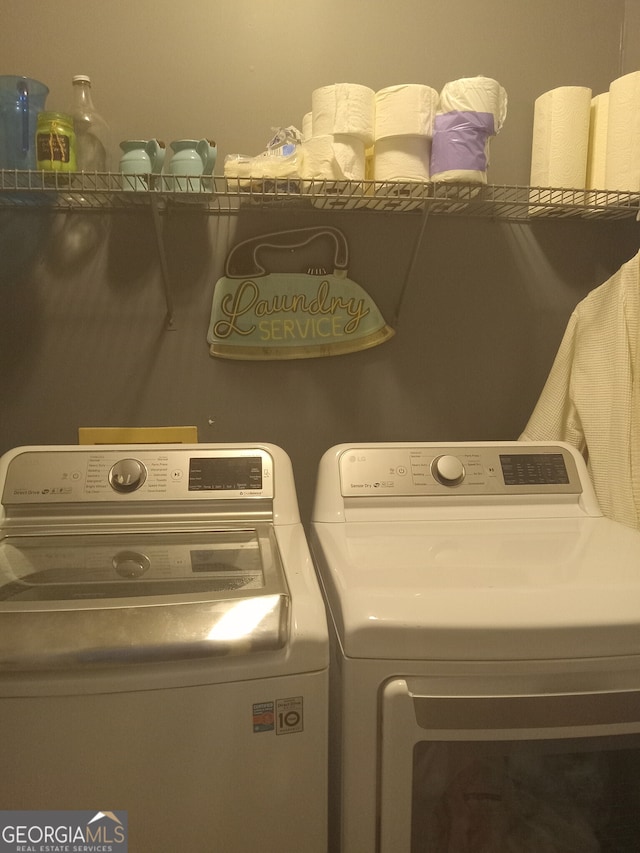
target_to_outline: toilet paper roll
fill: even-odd
[[[311,181],[361,181],[365,179],[366,147],[360,139],[349,136],[337,134],[333,135],[315,136],[302,143],[303,154],[302,163],[302,176],[304,180]]]
[[[531,187],[585,188],[586,177],[592,92],[588,87],[566,86],[546,92],[535,100],[530,180]]]
[[[325,135],[304,140],[302,144],[303,155],[301,172],[302,178],[308,181],[316,181],[337,180],[342,178],[337,162],[333,145],[333,136]]]
[[[494,129],[493,136],[501,130],[506,118],[508,99],[507,94],[503,87],[494,79],[482,76],[463,78],[447,83],[443,88],[440,94],[437,112],[441,114],[452,112],[492,113]]]
[[[431,140],[425,136],[405,136],[401,137],[389,137],[376,141],[374,148],[374,181],[411,182],[428,182],[430,178],[430,168]]]
[[[605,180],[605,189],[613,191],[638,191],[640,187],[640,71],[619,78],[611,83],[609,91],[609,102]]]
[[[337,135],[344,135],[356,137],[368,146],[372,144],[374,137],[375,95],[373,90],[365,86],[357,84],[341,83],[319,88],[312,92],[312,136]]]
[[[313,134],[312,131],[312,112],[309,112],[304,115],[302,122],[302,140],[305,141],[311,138]]]
[[[404,84],[385,88],[375,93],[375,112],[374,135],[376,141],[385,138],[417,135],[431,137],[433,133],[433,123],[438,104],[438,94],[434,88],[418,84]]]
[[[463,78],[446,84],[441,93],[435,118],[430,172],[433,181],[458,181],[486,183],[489,158],[489,139],[501,130],[506,118],[508,100],[506,91],[495,79],[480,76],[471,78]]]
[[[492,113],[458,112],[450,112],[436,117],[432,149],[430,170],[433,181],[456,181],[478,183],[486,183],[489,160],[489,138],[495,134]]]
[[[606,186],[605,178],[608,122],[609,93],[605,92],[592,98],[590,112],[589,142],[588,150],[586,184],[587,188],[604,190]]]

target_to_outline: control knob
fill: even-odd
[[[147,475],[146,467],[138,460],[131,458],[120,460],[113,465],[109,473],[109,482],[112,488],[117,492],[126,493],[132,492],[138,489],[145,482]]]
[[[458,485],[464,480],[465,474],[465,469],[463,463],[458,457],[446,454],[435,458],[432,463],[432,473],[435,479],[443,485],[448,486],[453,486]]]

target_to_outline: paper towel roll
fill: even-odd
[[[531,187],[585,188],[586,176],[592,91],[587,87],[566,86],[546,92],[535,100],[530,181]]]
[[[361,181],[365,179],[365,144],[359,139],[354,137],[336,134],[336,135],[315,136],[303,143],[302,176],[305,181],[331,181],[336,180]]]
[[[404,84],[385,88],[375,93],[375,114],[374,135],[376,141],[384,138],[413,135],[433,136],[433,123],[438,103],[438,93],[429,86],[417,84]]]
[[[312,131],[312,112],[309,112],[304,115],[302,122],[302,140],[305,141],[311,138],[313,134]]]
[[[506,118],[507,108],[507,93],[495,79],[480,76],[471,78],[463,78],[447,83],[440,94],[435,120],[430,170],[432,181],[463,181],[479,183],[486,183],[489,157],[489,139],[500,131]]]
[[[587,188],[604,190],[606,186],[605,181],[608,117],[609,93],[607,92],[593,97],[591,102],[586,184]]]
[[[373,89],[357,84],[340,83],[319,88],[312,92],[312,136],[335,135],[344,135],[356,137],[368,146],[372,144],[374,136],[375,96]]]
[[[400,137],[389,137],[376,141],[374,148],[374,181],[421,182],[428,182],[430,178],[430,166],[431,140],[425,136],[404,136]]]
[[[611,83],[609,91],[609,102],[605,180],[606,189],[612,191],[628,191],[637,192],[640,188],[640,71],[619,78]]]

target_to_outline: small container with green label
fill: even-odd
[[[39,113],[37,122],[36,143],[37,169],[41,170],[71,172],[76,171],[76,139],[74,131],[72,117],[62,113],[46,111]]]

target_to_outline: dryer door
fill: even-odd
[[[604,850],[635,851],[640,833],[640,690],[584,693],[533,693],[490,695],[481,687],[472,695],[455,695],[454,679],[400,678],[387,682],[382,693],[380,785],[380,853],[424,853],[428,851],[501,850],[525,853],[556,849],[572,853],[597,853]]]

